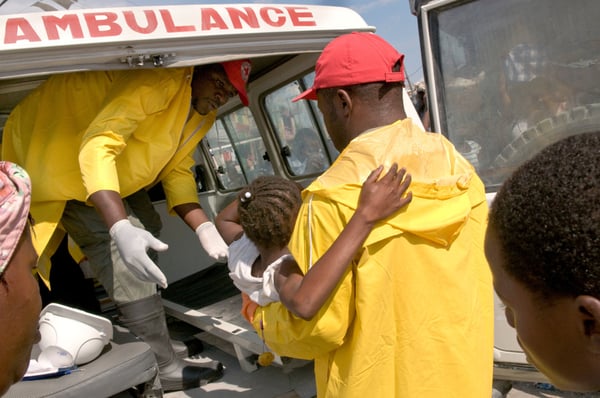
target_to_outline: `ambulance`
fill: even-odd
[[[97,70],[175,68],[249,58],[252,64],[248,87],[250,105],[245,108],[236,96],[219,110],[218,120],[196,149],[194,170],[201,206],[211,218],[235,197],[238,190],[259,175],[281,175],[305,186],[333,162],[337,154],[326,133],[321,115],[312,100],[292,103],[291,99],[313,84],[315,61],[326,44],[339,35],[355,31],[376,31],[358,13],[346,7],[288,4],[231,4],[211,5],[188,1],[66,0],[0,0],[0,133],[13,107],[53,74]],[[264,344],[251,327],[240,315],[240,295],[229,279],[226,265],[217,263],[202,250],[194,233],[178,218],[167,214],[164,194],[159,184],[150,191],[164,226],[161,237],[169,246],[169,250],[160,254],[159,263],[169,282],[162,296],[168,316],[230,343],[242,369],[250,373],[257,369],[256,356],[264,351]],[[163,394],[156,377],[156,364],[147,346],[125,331],[99,329],[102,339],[111,336],[110,342],[96,359],[80,367],[80,371],[58,377],[20,382],[9,390],[8,397],[37,396],[108,396],[135,387],[140,395],[149,397]],[[80,320],[88,319],[82,315],[54,306],[55,312],[41,314],[43,319],[73,316]],[[110,300],[101,296],[102,312],[118,326]],[[274,366],[289,367],[292,359],[276,357]],[[419,120],[406,94],[409,113]],[[70,329],[71,336],[79,338],[77,330]]]
[[[600,130],[600,25],[596,22],[600,12],[600,3],[593,0],[509,0],[497,1],[475,0],[409,0],[409,5],[418,22],[425,85],[427,90],[431,129],[447,136],[474,165],[485,184],[489,201],[502,183],[518,166],[548,145],[568,136]],[[517,341],[514,330],[507,324],[500,301],[496,297],[495,329],[495,379],[509,381],[513,380],[548,382],[527,361]],[[498,389],[505,393],[510,387],[510,382]]]
[[[201,206],[212,217],[235,197],[238,190],[259,175],[280,175],[306,186],[331,164],[337,156],[315,102],[290,100],[313,84],[315,63],[324,46],[336,36],[353,31],[376,31],[358,13],[346,7],[287,4],[228,4],[212,5],[182,1],[116,0],[0,0],[0,132],[13,107],[52,74],[93,70],[173,68],[247,58],[253,63],[248,85],[249,107],[233,97],[219,112],[217,121],[195,151],[195,173]],[[486,184],[489,199],[512,170],[540,149],[564,136],[594,130],[600,126],[599,27],[594,21],[599,6],[592,0],[506,0],[502,1],[408,0],[418,20],[432,130],[447,135],[475,166]],[[170,284],[161,294],[168,316],[230,344],[241,368],[248,373],[257,370],[256,356],[264,351],[264,343],[239,313],[241,298],[227,276],[227,268],[206,255],[194,234],[178,218],[168,215],[161,186],[154,187],[151,193],[164,225],[161,237],[170,247],[160,254],[159,263]],[[106,350],[82,371],[55,378],[19,383],[9,390],[8,397],[42,396],[109,396],[135,386],[143,397],[161,396],[160,386],[156,384],[156,365],[146,345],[118,329]],[[495,377],[501,380],[547,381],[527,363],[511,328],[506,323],[502,309],[497,307],[495,330]],[[520,93],[508,75],[501,77],[509,51],[526,39],[539,46],[553,67],[549,76],[534,68],[535,85]],[[404,100],[408,115],[417,123],[421,122],[407,93]],[[275,357],[275,367],[297,366],[292,359]],[[102,299],[103,310],[112,315],[110,300]]]

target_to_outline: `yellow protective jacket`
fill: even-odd
[[[190,112],[192,68],[70,73],[51,77],[27,97],[13,110],[4,127],[2,151],[2,158],[16,162],[27,170],[33,182],[31,212],[35,222],[34,244],[41,257],[49,258],[62,237],[61,233],[55,234],[66,202],[71,199],[86,201],[91,194],[100,190],[113,190],[125,197],[141,189],[150,187],[161,180],[165,191],[169,210],[178,204],[198,202],[197,190],[191,169],[194,163],[192,155],[198,143],[214,123],[216,112],[203,116],[193,110],[188,122]],[[48,262],[41,261],[40,273],[47,282],[49,274]]]
[[[329,169],[303,192],[303,201],[289,247],[304,272],[331,246],[355,211],[362,183],[373,169],[382,164],[388,169],[395,161],[411,174],[413,199],[408,207],[375,227],[330,299],[310,322],[293,316],[280,302],[256,309],[253,326],[271,349],[280,355],[314,360],[318,398],[337,398],[367,397],[436,398],[442,397],[479,398],[491,396],[493,363],[493,295],[491,275],[484,256],[483,245],[487,214],[484,186],[472,167],[442,135],[423,131],[407,119],[387,126],[365,132],[352,141]]]

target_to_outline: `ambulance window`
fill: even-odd
[[[304,87],[299,81],[294,81],[268,94],[265,100],[265,106],[271,123],[274,129],[284,163],[289,174],[295,176],[319,174],[329,167],[331,160],[330,152],[326,148],[326,142],[322,133],[321,123],[316,119],[315,114],[309,103],[315,101],[302,101],[292,102],[292,99],[302,92]]]
[[[311,109],[316,118],[321,131],[323,132],[323,137],[328,151],[332,160],[335,160],[339,154],[339,152],[334,146],[327,132],[321,112],[318,110],[317,101],[307,101],[311,107]],[[315,76],[315,72],[311,72],[310,74],[305,75],[302,79],[303,86],[306,88],[312,87],[314,83]]]
[[[595,111],[600,105],[600,57],[598,13],[598,2],[593,0],[578,1],[576,6],[562,0],[500,1],[464,1],[441,5],[427,13],[431,49],[425,54],[433,61],[431,69],[435,99],[434,114],[439,120],[435,129],[447,135],[459,150],[474,166],[490,191],[495,191],[516,168],[546,146],[571,134],[589,132],[598,125],[600,114]]]
[[[203,140],[204,144],[208,150],[215,173],[217,177],[220,189],[229,190],[239,189],[260,175],[273,175],[273,168],[265,156],[266,150],[249,108],[241,108],[217,120]]]

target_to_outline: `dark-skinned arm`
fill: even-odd
[[[243,232],[239,219],[238,206],[239,202],[237,198],[219,212],[215,219],[215,225],[225,242],[229,245],[240,237]]]
[[[370,174],[362,188],[357,209],[339,236],[323,256],[303,275],[296,262],[291,260],[283,263],[275,276],[275,285],[282,303],[294,314],[306,320],[312,319],[328,299],[347,270],[351,266],[353,258],[363,244],[377,222],[388,217],[411,202],[412,196],[410,192],[404,195],[411,182],[411,177],[405,173],[404,169],[398,171],[395,163],[385,176],[377,180],[383,168],[381,166]]]
[[[90,195],[89,199],[100,214],[109,229],[118,221],[127,218],[127,216],[123,201],[119,193],[111,190],[100,190]]]

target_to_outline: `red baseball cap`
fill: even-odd
[[[326,46],[317,61],[315,69],[315,78],[313,86],[296,97],[292,101],[303,99],[317,100],[316,90],[325,88],[349,86],[363,83],[382,82],[403,82],[405,78],[403,59],[404,55],[398,52],[392,45],[376,34],[369,32],[354,32],[337,37]],[[393,72],[393,68],[400,61],[400,71]]]
[[[220,63],[224,68],[230,82],[236,89],[242,102],[246,107],[249,103],[246,88],[251,70],[251,63],[249,59],[242,60],[237,60]]]

